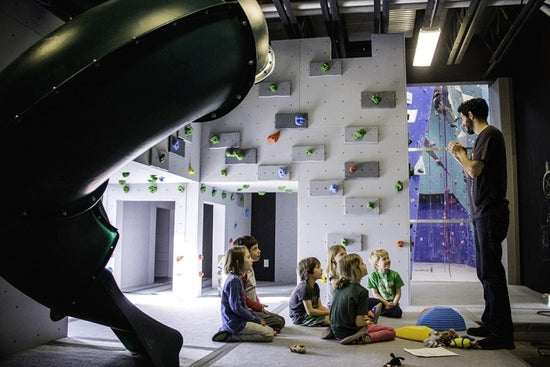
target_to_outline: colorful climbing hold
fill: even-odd
[[[278,131],[268,136],[267,141],[271,143],[276,143],[278,140],[280,136],[280,131]]]
[[[362,139],[365,134],[366,134],[366,130],[364,129],[360,129],[356,131],[355,131],[353,136],[354,140],[358,140]]]
[[[213,145],[219,144],[220,143],[220,139],[218,135],[212,135],[209,140]]]
[[[403,187],[403,182],[401,181],[397,181],[395,184],[395,190],[399,192],[400,191],[402,191],[404,186]]]

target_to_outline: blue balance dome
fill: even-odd
[[[420,314],[416,325],[427,326],[437,331],[444,331],[449,329],[460,330],[466,330],[466,326],[462,315],[452,308],[440,306],[435,306]]]

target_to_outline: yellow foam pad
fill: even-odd
[[[425,326],[403,326],[395,329],[396,333],[396,337],[410,340],[421,341],[425,339],[430,337],[430,335],[433,330],[432,328]]]

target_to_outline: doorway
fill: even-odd
[[[119,246],[119,259],[112,264],[113,271],[122,291],[133,291],[159,285],[171,287],[172,282],[173,262],[174,214],[175,203],[171,201],[118,201],[117,218],[120,214],[121,221],[117,221],[121,234]]]
[[[224,244],[226,222],[225,224],[225,206],[211,203],[203,203],[203,210],[202,246],[201,255],[202,294],[207,295],[213,292],[217,293],[219,276],[218,271],[218,264],[225,251]]]

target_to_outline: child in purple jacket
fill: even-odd
[[[225,257],[225,263],[224,270],[228,275],[224,285],[221,297],[221,306],[222,326],[218,332],[212,337],[213,341],[229,342],[230,341],[255,341],[268,342],[273,340],[274,335],[274,331],[271,327],[267,326],[264,320],[252,314],[246,305],[244,286],[242,278],[246,273],[252,269],[252,259],[248,250],[245,246],[235,246],[227,250]]]

